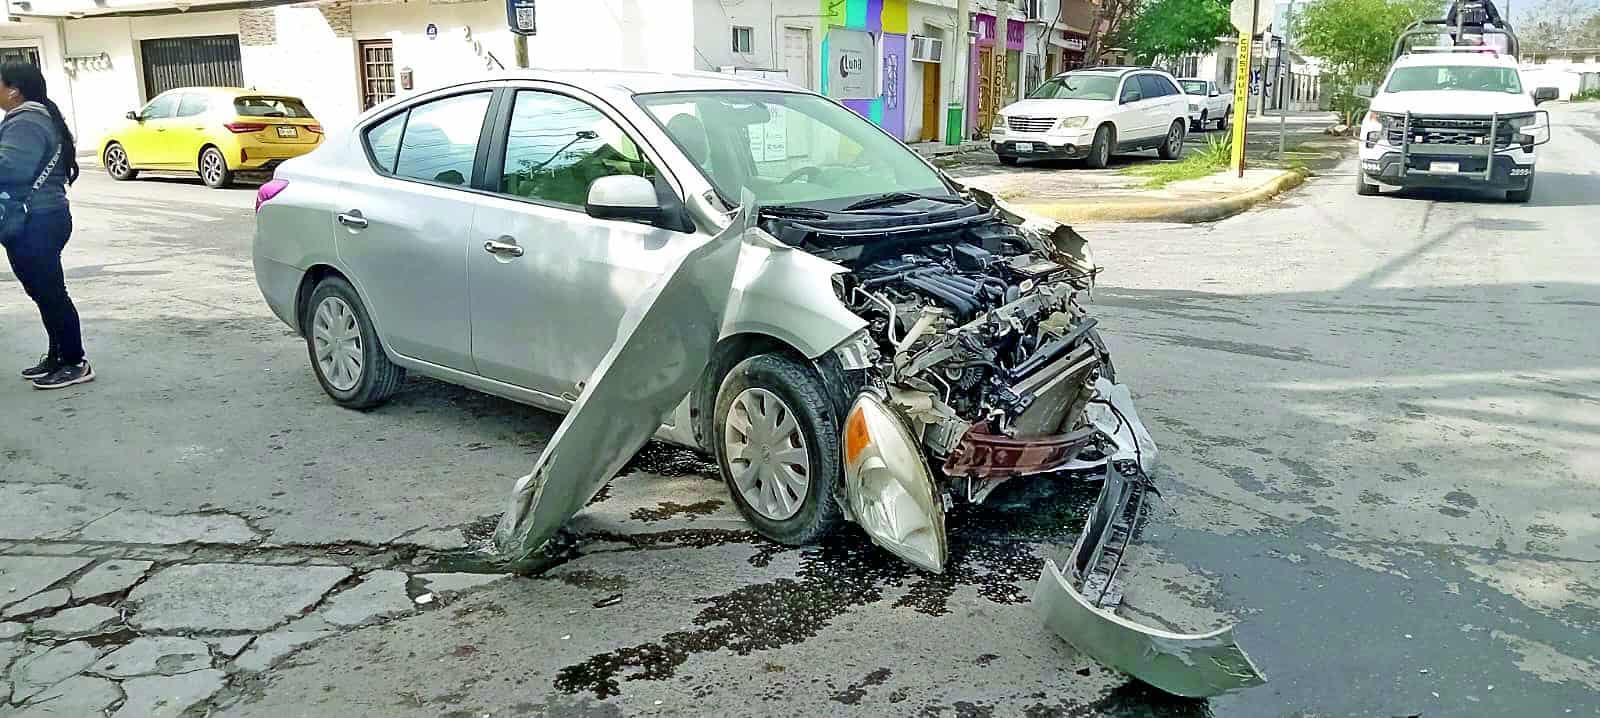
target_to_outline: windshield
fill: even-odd
[[[1043,83],[1029,95],[1029,99],[1074,99],[1110,101],[1114,98],[1119,80],[1116,76],[1097,74],[1071,74],[1052,78]]]
[[[760,205],[810,204],[825,209],[838,209],[859,198],[890,192],[901,192],[954,197],[939,174],[908,149],[857,114],[819,96],[785,92],[697,91],[638,95],[636,100],[699,168],[723,198],[737,201],[743,188],[751,189]]]
[[[1396,68],[1385,87],[1386,92],[1436,91],[1452,91],[1500,92],[1519,95],[1522,91],[1517,71],[1513,68],[1486,66],[1417,66]]]
[[[1180,83],[1185,93],[1193,95],[1208,95],[1208,89],[1206,81],[1181,80]]]

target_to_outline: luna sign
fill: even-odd
[[[828,67],[831,71],[827,86],[827,96],[840,100],[863,100],[877,97],[877,48],[875,36],[868,32],[835,27],[830,30],[828,36]]]

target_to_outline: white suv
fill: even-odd
[[[1377,195],[1381,186],[1478,188],[1504,191],[1511,202],[1528,202],[1533,192],[1537,145],[1550,141],[1549,115],[1535,106],[1557,95],[1554,87],[1531,91],[1523,85],[1516,59],[1483,49],[1462,47],[1429,52],[1416,50],[1397,59],[1360,128],[1361,168],[1357,175],[1357,192],[1362,195]]]
[[[1151,68],[1101,67],[1067,72],[1045,81],[1024,100],[1001,109],[991,131],[991,147],[1003,164],[1012,165],[1023,159],[1086,159],[1089,167],[1104,168],[1113,153],[1157,149],[1162,159],[1176,159],[1181,155],[1188,123],[1188,99],[1171,75]]]

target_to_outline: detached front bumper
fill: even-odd
[[[1083,653],[1108,666],[1128,674],[1166,692],[1185,697],[1208,697],[1264,683],[1265,679],[1235,641],[1231,626],[1200,634],[1181,634],[1140,625],[1114,613],[1122,600],[1122,585],[1117,576],[1127,549],[1143,518],[1143,504],[1150,487],[1149,471],[1154,465],[1156,446],[1136,413],[1127,388],[1101,380],[1097,383],[1098,395],[1088,408],[1091,424],[1109,437],[1116,448],[1108,459],[1101,492],[1071,553],[1061,562],[1047,558],[1033,597],[1047,627]]]

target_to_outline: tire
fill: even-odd
[[[1019,163],[1019,158],[1015,157],[999,156],[999,163],[1006,166],[1017,166]]]
[[[1097,130],[1086,163],[1088,167],[1096,169],[1104,169],[1109,163],[1115,141],[1115,129],[1110,125],[1101,125]]]
[[[234,173],[228,166],[226,159],[220,150],[215,147],[208,146],[200,153],[198,171],[203,183],[214,189],[224,189],[232,186]]]
[[[740,511],[760,535],[780,544],[795,546],[815,543],[837,529],[844,517],[834,493],[843,476],[841,441],[842,422],[816,369],[786,355],[774,353],[754,356],[737,364],[723,380],[715,403],[713,445],[726,485]],[[794,452],[793,435],[801,437],[806,481],[804,492],[786,491],[782,500],[798,503],[787,516],[783,506],[765,502],[762,497],[768,487],[784,492],[784,483],[774,481],[778,472],[764,469],[764,465],[731,453],[761,452],[752,458],[775,457],[771,450]],[[763,437],[759,426],[761,409],[757,402],[793,423],[796,434],[786,434],[779,419],[779,435]],[[748,491],[740,488],[741,477],[748,477]],[[780,463],[792,478],[798,474],[793,469]],[[752,500],[763,502],[762,508],[752,504]]]
[[[1158,150],[1159,157],[1163,160],[1176,160],[1182,157],[1183,151],[1183,144],[1186,136],[1187,121],[1175,119],[1170,126],[1165,141]]]
[[[1363,170],[1358,168],[1356,175],[1357,193],[1360,196],[1377,196],[1380,192],[1379,186],[1366,181]]]
[[[1223,117],[1217,120],[1217,128],[1219,131],[1228,129],[1231,118],[1231,109],[1224,113]]]
[[[1198,122],[1192,125],[1192,129],[1198,132],[1202,132],[1206,131],[1209,120],[1208,117],[1208,110],[1203,110]]]
[[[1507,201],[1515,203],[1526,203],[1530,201],[1532,197],[1534,188],[1534,175],[1530,172],[1527,185],[1523,190],[1511,190],[1506,192],[1506,197]]]
[[[124,147],[115,141],[107,145],[102,157],[103,164],[109,176],[116,181],[127,181],[137,178],[138,172],[132,168],[131,161]]]
[[[399,391],[406,372],[390,361],[359,296],[351,285],[341,277],[334,276],[322,280],[313,291],[304,312],[302,325],[311,366],[324,391],[340,406],[357,410],[367,410],[383,404]],[[334,344],[336,349],[350,350],[346,357],[359,357],[359,366],[341,365],[344,371],[334,367],[341,352],[335,351],[327,367],[319,356],[319,343]],[[346,333],[352,326],[354,333]]]

